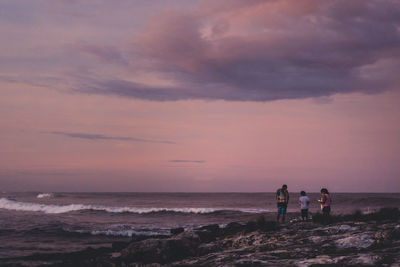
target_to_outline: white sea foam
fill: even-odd
[[[193,207],[173,208],[151,207],[146,208],[132,207],[114,207],[95,205],[76,204],[62,205],[56,205],[35,203],[25,202],[21,202],[4,198],[0,198],[0,208],[4,209],[20,211],[29,211],[42,212],[52,214],[56,214],[82,210],[89,210],[104,211],[114,213],[136,213],[140,214],[160,212],[169,212],[192,213],[202,214],[225,210],[246,212],[249,213],[257,213],[268,212],[268,210],[256,209],[248,209],[244,208],[238,209],[227,208],[229,209],[221,208],[205,208]]]
[[[78,230],[72,231],[70,232],[84,233],[88,233],[92,235],[98,235],[117,236],[122,236],[131,237],[136,235],[149,236],[165,235],[168,233],[164,233],[153,231],[149,231],[129,230],[114,230],[108,229],[106,230],[90,230],[92,231],[84,230]]]
[[[53,193],[41,193],[37,195],[37,198],[50,198],[54,196]]]

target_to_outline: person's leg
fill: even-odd
[[[301,216],[303,221],[306,220],[307,216],[306,215],[306,210],[305,209],[301,209]]]
[[[330,207],[323,207],[323,211],[322,209],[323,215],[323,221],[324,223],[328,223],[329,221]]]
[[[277,222],[279,223],[280,216],[281,212],[281,207],[279,203],[277,205]]]

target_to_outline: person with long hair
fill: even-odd
[[[327,217],[330,215],[331,209],[331,198],[329,192],[326,188],[322,188],[321,191],[321,197],[320,201],[319,201],[321,205],[321,209],[324,216]]]

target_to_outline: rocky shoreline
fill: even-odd
[[[218,225],[208,225],[192,231],[186,231],[182,228],[172,229],[171,236],[151,237],[135,237],[129,242],[123,242],[113,243],[112,248],[88,249],[80,252],[55,255],[36,255],[25,257],[26,262],[54,261],[53,265],[44,266],[400,266],[400,213],[398,209],[383,210],[377,213],[367,215],[357,214],[342,216],[333,216],[329,222],[321,224],[317,216],[310,222],[293,221],[280,225],[272,221],[266,221],[261,215],[257,220],[242,224],[234,222],[221,229]]]

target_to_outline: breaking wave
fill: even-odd
[[[0,198],[0,208],[9,210],[42,212],[50,214],[55,214],[86,210],[103,211],[113,213],[134,213],[141,214],[166,212],[183,213],[191,213],[202,214],[219,212],[226,211],[236,211],[250,213],[258,213],[267,212],[270,210],[254,209],[249,209],[243,208],[239,209],[209,208],[198,208],[191,207],[173,208],[145,207],[114,207],[95,205],[76,204],[62,205],[56,205],[35,203],[25,202],[21,202],[4,198]]]
[[[54,196],[53,193],[41,193],[37,195],[37,198],[50,198]]]
[[[64,230],[73,233],[87,234],[94,235],[118,236],[124,237],[141,236],[152,236],[169,235],[169,231],[151,231],[131,230],[116,230],[107,229],[103,230],[72,230],[74,231],[68,230]]]

